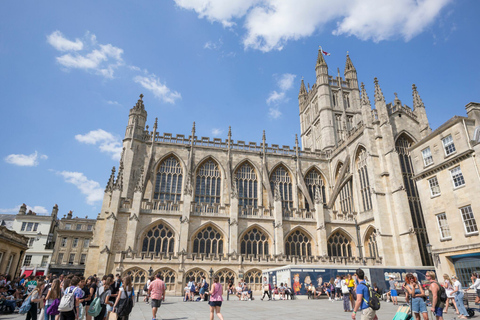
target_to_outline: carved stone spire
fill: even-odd
[[[120,164],[117,179],[114,185],[113,191],[114,190],[123,190],[123,162],[120,162]]]
[[[316,66],[322,66],[322,65],[326,66],[327,65],[325,59],[324,59],[322,50],[321,47],[318,51],[317,62]]]
[[[375,92],[374,96],[376,101],[386,100],[385,99],[383,93],[379,85],[378,80],[376,77],[374,79],[375,89],[374,93]]]
[[[415,109],[420,107],[425,108],[425,107],[421,98],[420,97],[415,84],[412,85],[413,107],[414,111]]]
[[[394,95],[395,97],[394,101],[394,105],[401,106],[401,102],[399,98],[398,99],[398,95],[395,91]]]
[[[349,55],[347,51],[346,62],[345,69],[345,73],[347,73],[347,71],[356,71],[356,70],[349,56]]]
[[[113,191],[115,179],[115,166],[113,166],[109,180],[106,187],[105,192],[109,192]]]
[[[364,83],[362,81],[361,86],[361,101],[362,105],[371,105],[368,95],[366,91]]]
[[[302,77],[301,84],[299,93],[299,97],[300,96],[307,94],[307,92],[304,82],[303,78]]]

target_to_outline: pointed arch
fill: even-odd
[[[252,255],[255,257],[265,255],[269,255],[270,236],[263,228],[256,224],[244,231],[239,239],[240,241],[240,254]]]
[[[171,152],[160,159],[155,166],[154,187],[153,189],[154,209],[157,209],[159,204],[156,202],[164,203],[170,201],[177,204],[181,198],[184,173],[184,165],[178,156],[172,152]]]
[[[136,290],[140,290],[145,284],[147,280],[147,271],[141,268],[137,267],[133,267],[126,270],[122,273],[122,277],[130,276],[132,281],[132,284],[135,289]]]
[[[368,174],[368,167],[367,162],[368,154],[365,147],[359,145],[356,150],[355,157],[354,165],[357,172],[360,185],[360,191],[363,208],[363,211],[368,211],[372,209],[372,205],[370,185],[370,180]]]
[[[157,255],[162,252],[166,254],[169,253],[174,253],[175,249],[175,237],[176,233],[172,227],[162,219],[159,219],[145,228],[140,234],[139,240],[139,251],[148,255],[153,254]]]
[[[319,201],[325,205],[327,200],[326,199],[326,180],[318,168],[313,165],[306,173],[304,177],[306,186],[309,194],[312,200]],[[307,201],[305,201],[307,211],[311,210]],[[320,198],[317,200],[317,193]]]
[[[238,203],[240,207],[245,208],[249,207],[258,208],[258,193],[259,177],[258,172],[254,165],[247,158],[245,160],[239,163],[233,172],[234,184],[237,192],[238,198]]]
[[[331,257],[340,257],[345,258],[354,256],[354,248],[355,244],[352,237],[342,228],[337,228],[332,232],[327,240],[327,244],[328,254]]]
[[[372,227],[374,226],[369,226],[365,232],[364,239],[363,243],[364,243],[365,256],[371,258],[378,258],[379,256],[379,252],[377,242],[377,233],[376,228]]]
[[[397,133],[394,139],[395,143],[396,144],[399,138],[403,137],[411,141],[412,145],[416,143],[417,141],[417,140],[412,134],[405,130],[401,130],[398,134]]]
[[[344,164],[342,161],[338,160],[334,168],[335,168],[334,173],[334,181],[337,181],[338,176]]]
[[[203,269],[196,267],[185,272],[184,279],[184,283],[189,282],[190,280],[195,282],[200,283],[202,278],[202,276],[207,277],[208,273]]]
[[[304,228],[300,227],[296,227],[286,236],[284,241],[285,245],[285,255],[290,256],[295,256],[308,257],[312,256],[313,238]]]
[[[233,167],[232,172],[235,173],[240,167],[246,163],[247,163],[254,168],[255,172],[255,175],[256,173],[257,177],[260,177],[260,172],[261,172],[259,168],[251,159],[247,158],[241,160]]]
[[[186,169],[186,165],[183,159],[182,158],[177,152],[173,151],[169,151],[161,156],[155,163],[153,166],[155,173],[158,169],[159,165],[167,159],[173,156],[174,157],[179,161],[182,169],[184,172]]]
[[[282,204],[282,210],[291,210],[293,207],[293,175],[289,168],[283,163],[281,162],[274,166],[270,174],[269,180],[271,189],[276,199],[279,196]]]
[[[213,223],[209,222],[200,227],[194,233],[192,237],[192,253],[211,255],[222,255],[224,251],[224,236],[220,228],[216,227]]]
[[[162,277],[166,287],[166,291],[170,291],[175,292],[176,286],[177,273],[172,269],[167,267],[165,267],[157,270],[152,274],[155,275],[159,273]]]
[[[224,176],[224,171],[217,160],[215,160],[213,156],[208,156],[199,163],[195,170],[195,193],[194,202],[200,204],[211,204],[220,203],[221,197],[221,190],[222,176]]]
[[[214,277],[217,276],[219,277],[219,281],[225,289],[228,288],[229,281],[232,281],[233,284],[235,284],[237,276],[237,274],[232,270],[228,268],[223,268],[221,269],[220,269],[214,273]]]
[[[262,289],[262,271],[259,269],[254,268],[249,270],[244,273],[244,280],[252,291],[261,291]]]

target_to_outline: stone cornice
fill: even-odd
[[[432,250],[432,253],[437,254],[452,253],[458,251],[472,250],[476,249],[480,249],[480,243],[475,243],[477,244],[459,245],[461,246],[449,247],[440,249],[436,249]]]
[[[16,231],[9,230],[4,226],[0,226],[0,241],[4,241],[21,248],[25,250],[28,249],[28,238],[15,232]]]
[[[447,168],[456,164],[461,161],[470,157],[473,152],[474,154],[474,150],[470,149],[467,150],[456,155],[443,162],[424,171],[416,175],[412,178],[413,180],[418,181],[434,174]]]

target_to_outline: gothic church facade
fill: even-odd
[[[301,82],[299,97],[301,148],[297,138],[293,147],[268,144],[264,133],[261,143],[234,141],[230,130],[227,139],[212,139],[195,136],[195,123],[190,136],[159,134],[156,120],[152,131],[147,125],[147,115],[142,96],[130,111],[118,173],[113,169],[105,191],[102,207],[97,219],[94,237],[90,245],[85,272],[91,274],[119,273],[132,275],[136,288],[142,288],[148,274],[163,273],[169,294],[182,294],[186,277],[198,278],[202,275],[218,274],[222,280],[243,278],[257,290],[261,289],[261,270],[287,264],[357,266],[361,265],[406,266],[432,265],[426,247],[428,240],[415,183],[408,148],[431,132],[424,107],[415,86],[413,86],[413,108],[403,105],[397,96],[392,103],[387,103],[376,78],[373,106],[363,86],[359,89],[356,70],[348,54],[343,78],[330,76],[323,55],[319,50],[315,68],[317,81],[311,88]]]

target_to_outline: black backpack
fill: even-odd
[[[133,308],[133,302],[132,295],[127,295],[127,298],[123,300],[123,301],[118,308],[117,315],[120,317],[127,317],[131,312]],[[132,289],[132,294],[133,292],[133,287]]]
[[[448,299],[445,288],[436,281],[435,282],[433,282],[437,284],[439,288],[438,295],[439,301],[443,303],[446,303],[447,299]]]
[[[367,302],[365,298],[363,298],[369,307],[376,311],[380,309],[381,305],[380,304],[380,297],[381,297],[378,293],[374,291],[372,287],[369,285],[365,283],[359,283],[364,285],[367,287],[369,294],[369,299]]]

